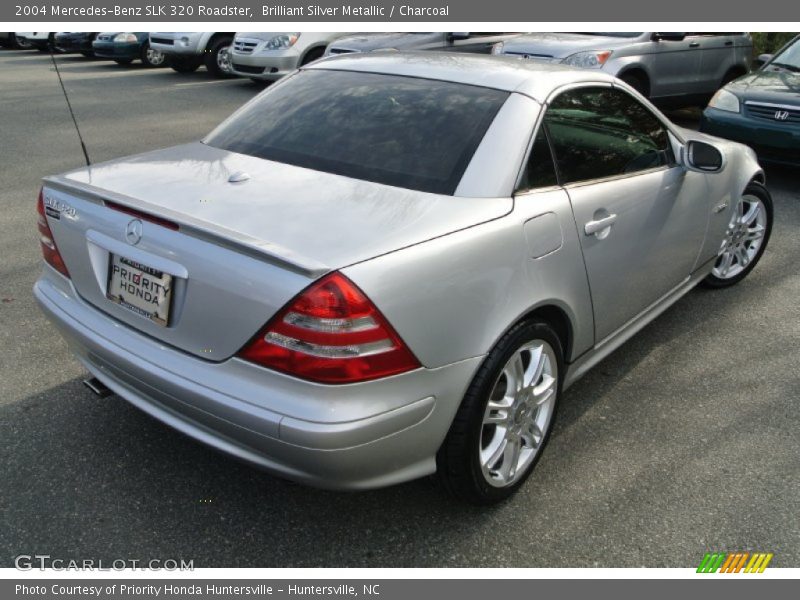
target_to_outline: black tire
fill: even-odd
[[[55,34],[50,32],[47,42],[43,45],[36,48],[41,52],[46,53],[52,52],[50,51],[56,52],[55,47]]]
[[[133,61],[133,59],[114,59],[114,62],[121,66],[127,67],[131,65]]]
[[[503,336],[486,358],[471,383],[457,412],[450,429],[437,455],[437,477],[446,491],[460,500],[477,505],[490,505],[503,501],[515,493],[524,483],[533,471],[546,446],[556,417],[563,379],[563,344],[553,328],[546,322],[534,319],[519,323]],[[483,417],[490,395],[506,364],[518,349],[531,340],[542,340],[548,343],[555,353],[557,367],[556,397],[548,427],[544,432],[536,454],[524,473],[513,483],[505,487],[495,487],[488,482],[482,472],[479,455],[483,425]]]
[[[306,65],[320,58],[324,55],[325,50],[324,46],[320,48],[315,48],[309,51],[303,58],[301,65],[302,66]]]
[[[200,67],[201,63],[200,59],[179,57],[171,56],[169,62],[169,66],[175,71],[182,74],[193,73]]]
[[[220,52],[230,47],[233,41],[231,37],[222,37],[214,40],[204,55],[203,61],[209,73],[217,78],[233,77],[233,73],[227,73],[220,69],[218,62],[218,56]]]
[[[644,76],[635,72],[631,72],[629,73],[623,73],[620,77],[621,80],[629,85],[647,99],[649,96],[649,84]]]
[[[30,41],[22,39],[17,38],[15,34],[11,33],[9,37],[8,43],[8,47],[12,49],[27,50],[33,49],[33,45]]]
[[[757,197],[763,204],[766,214],[766,223],[765,230],[761,245],[754,256],[746,266],[735,276],[728,278],[723,278],[716,276],[712,271],[700,284],[707,288],[716,289],[725,288],[735,285],[747,276],[759,262],[768,244],[772,229],[774,210],[771,195],[765,186],[757,182],[753,181],[744,190],[743,195],[751,195]]]

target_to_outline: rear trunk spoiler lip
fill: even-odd
[[[333,270],[331,267],[281,246],[260,240],[237,231],[194,218],[184,213],[174,212],[167,208],[151,204],[141,200],[61,176],[49,176],[43,178],[44,187],[68,193],[79,193],[81,198],[100,205],[104,204],[106,200],[179,223],[181,232],[195,238],[221,246],[276,265],[309,278],[316,279]]]

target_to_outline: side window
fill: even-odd
[[[524,171],[517,191],[524,191],[538,188],[554,186],[558,184],[555,168],[551,151],[545,132],[545,128],[541,126],[536,136]]]
[[[547,111],[545,119],[558,168],[563,184],[628,174],[674,164],[674,159],[666,128],[647,108],[626,93],[612,88],[581,88],[563,93],[554,100]]]

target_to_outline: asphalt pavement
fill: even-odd
[[[800,242],[800,180],[795,169],[766,170],[777,213],[773,235],[763,261],[743,283],[726,291],[694,290],[566,393],[552,441],[531,480],[512,501],[487,510],[456,504],[428,479],[367,493],[332,493],[289,483],[227,458],[153,420],[117,397],[97,398],[82,386],[83,370],[36,307],[30,290],[41,268],[34,207],[41,177],[82,165],[83,157],[49,57],[38,52],[0,51],[0,493],[0,566],[11,566],[18,554],[46,554],[63,559],[193,559],[196,567],[392,567],[697,566],[706,550],[775,552],[772,566],[800,566]],[[92,160],[99,161],[197,139],[261,89],[246,80],[213,80],[202,71],[189,75],[117,65],[70,55],[57,58]],[[697,115],[680,113],[684,126]]]

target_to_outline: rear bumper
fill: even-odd
[[[47,267],[34,288],[34,295],[45,314],[55,324],[83,365],[119,396],[163,422],[201,442],[281,476],[317,486],[335,489],[363,489],[392,485],[435,472],[435,455],[445,436],[468,383],[480,361],[479,357],[437,369],[423,369],[373,382],[343,386],[325,386],[300,380],[235,359],[214,364],[170,348],[117,322],[79,298],[68,281]]]
[[[291,49],[280,53],[270,54],[264,52],[252,54],[242,54],[232,51],[230,55],[233,72],[240,76],[269,81],[275,81],[287,75],[296,69],[300,61],[300,55]]]
[[[768,120],[752,118],[745,115],[706,107],[702,115],[700,126],[700,131],[705,133],[743,143],[751,147],[756,153],[760,161],[791,165],[800,165],[800,127],[783,122],[772,123]]]

